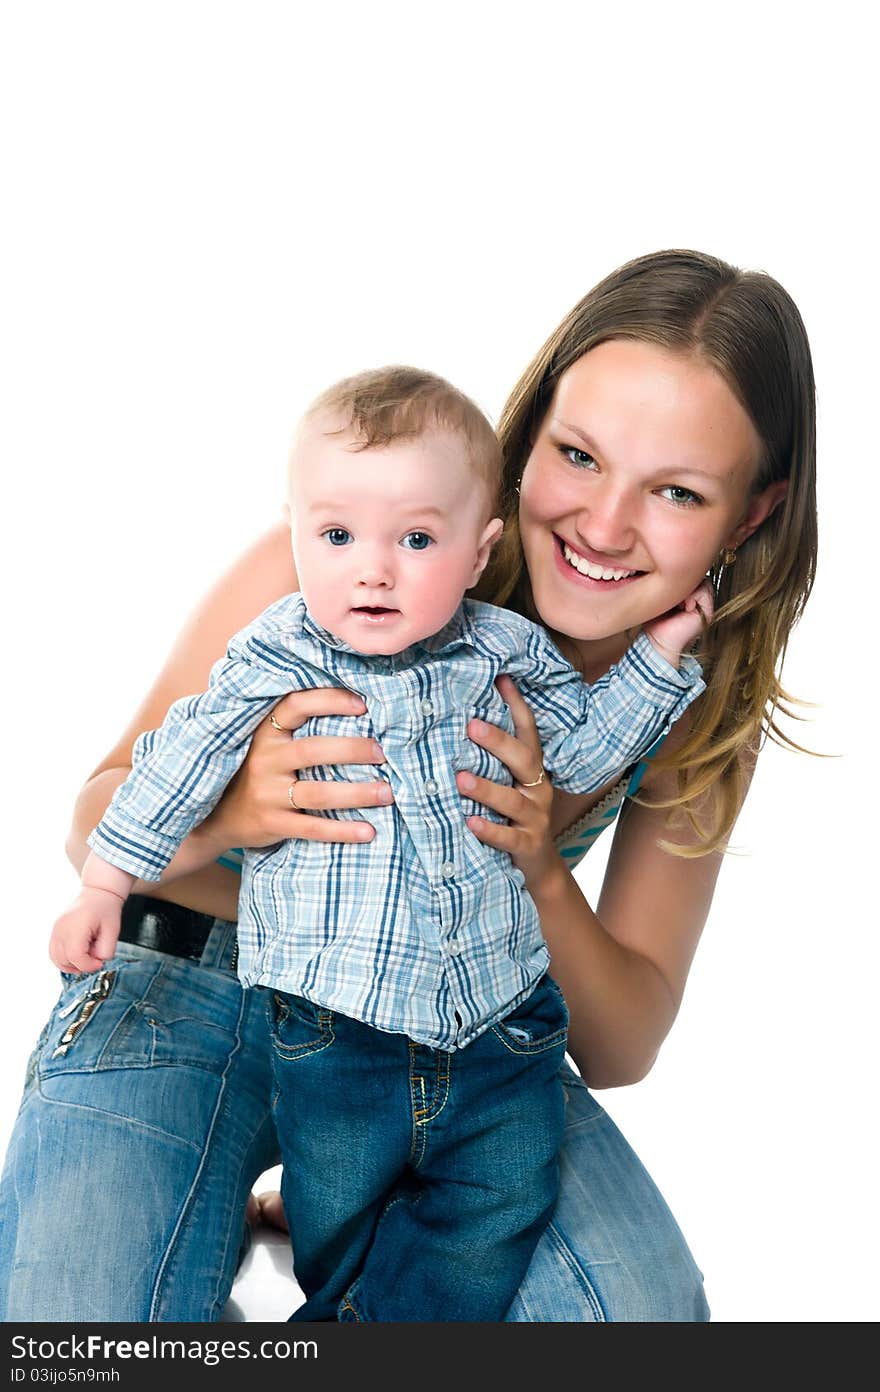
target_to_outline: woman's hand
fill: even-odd
[[[498,677],[496,685],[512,712],[515,733],[511,735],[496,726],[472,719],[466,728],[470,738],[496,756],[508,767],[515,781],[513,787],[508,787],[463,771],[455,775],[459,791],[505,817],[509,824],[503,825],[478,816],[467,817],[468,826],[483,843],[508,853],[525,877],[528,889],[534,893],[545,876],[558,872],[563,863],[553,843],[551,832],[552,785],[547,777],[536,783],[543,771],[542,750],[533,714],[510,677]]]
[[[226,790],[218,806],[196,832],[220,852],[234,846],[258,847],[293,838],[330,842],[357,842],[371,840],[376,833],[369,823],[308,815],[313,811],[372,807],[393,801],[388,782],[296,779],[302,769],[331,764],[382,764],[385,757],[374,739],[354,736],[290,738],[311,716],[365,714],[364,700],[344,690],[321,688],[290,693],[271,712],[280,731],[268,716],[256,730],[246,760]],[[295,809],[288,795],[292,790]]]

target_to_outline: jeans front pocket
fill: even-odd
[[[277,1055],[286,1061],[291,1061],[315,1054],[329,1047],[334,1041],[333,1012],[322,1007],[300,996],[272,990],[269,1000],[269,1015],[272,1044]]]
[[[568,1013],[561,990],[549,975],[545,974],[528,997],[492,1027],[497,1038],[512,1052],[522,1054],[535,1054],[562,1047],[563,1051],[567,1039]]]

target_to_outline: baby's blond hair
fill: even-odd
[[[303,425],[324,417],[330,418],[337,424],[326,433],[353,433],[357,449],[382,448],[398,440],[415,439],[434,429],[458,434],[467,445],[469,463],[486,487],[489,506],[494,507],[500,487],[502,460],[499,442],[487,417],[471,399],[440,376],[413,367],[393,365],[363,372],[340,381],[326,389],[313,401],[304,414]]]

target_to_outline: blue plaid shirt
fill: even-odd
[[[191,829],[210,813],[245,756],[253,730],[280,699],[294,689],[345,686],[365,698],[366,715],[312,718],[296,734],[369,735],[381,743],[386,764],[305,769],[300,777],[389,780],[395,802],[366,813],[377,834],[368,844],[331,844],[295,839],[246,853],[239,905],[239,972],[244,985],[276,986],[374,1026],[445,1051],[463,1047],[527,996],[549,964],[535,906],[509,856],[482,844],[464,824],[467,814],[495,815],[460,795],[453,775],[463,769],[510,785],[508,768],[465,736],[467,720],[476,716],[512,731],[511,713],[493,683],[500,673],[510,674],[535,714],[548,773],[559,788],[582,794],[605,785],[651,746],[704,688],[697,663],[684,658],[681,671],[669,666],[643,634],[604,678],[589,687],[563,658],[543,629],[506,610],[466,600],[443,631],[393,657],[365,657],[314,623],[298,593],[281,599],[231,641],[226,657],[214,666],[207,692],[174,703],[161,729],[141,735],[135,746],[132,771],[88,841],[101,858],[146,880],[157,879]],[[364,818],[357,810],[320,813],[337,819]]]

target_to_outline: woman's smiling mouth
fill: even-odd
[[[573,548],[554,532],[554,548],[559,566],[572,578],[572,574],[585,581],[604,585],[624,583],[642,575],[643,571],[594,563]]]

